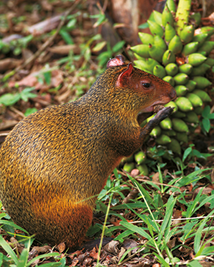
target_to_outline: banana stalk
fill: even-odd
[[[178,34],[179,35],[184,28],[184,26],[188,24],[189,17],[189,13],[191,8],[191,0],[180,0],[178,4],[176,15],[176,20],[175,24],[176,30]]]

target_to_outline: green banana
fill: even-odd
[[[178,74],[174,76],[175,83],[178,85],[185,85],[189,80],[189,78],[187,74],[183,73],[178,73]]]
[[[134,156],[134,158],[137,164],[139,165],[143,163],[144,161],[145,163],[146,157],[146,156],[144,152],[142,151],[137,152]]]
[[[194,29],[193,25],[187,25],[187,27],[186,25],[180,33],[180,37],[181,41],[185,43],[189,43],[192,39],[194,35]]]
[[[183,96],[179,97],[175,100],[175,102],[178,107],[180,111],[185,112],[192,111],[193,109],[192,103],[185,97],[181,97]]]
[[[199,26],[199,25],[201,21],[201,14],[198,12],[194,13],[193,12],[190,16],[191,25],[192,23],[194,26],[195,27]]]
[[[153,10],[153,14],[155,22],[160,25],[162,24],[162,14],[159,12],[155,10]]]
[[[190,42],[192,43],[188,43],[183,47],[182,54],[185,56],[187,56],[197,51],[199,43],[197,42]]]
[[[177,35],[176,35],[169,41],[168,48],[168,49],[174,53],[174,54],[178,54],[182,51],[183,47],[183,45],[181,41],[179,36]]]
[[[150,56],[149,51],[149,45],[143,44],[139,44],[141,45],[138,45],[131,47],[131,50],[137,54],[142,57],[147,58]]]
[[[125,163],[123,167],[123,170],[126,172],[130,173],[132,170],[133,168],[134,170],[135,165],[134,167],[134,163]]]
[[[162,60],[162,64],[165,66],[169,64],[170,63],[174,63],[175,61],[175,55],[172,51],[168,50],[166,50],[163,55]]]
[[[165,27],[165,40],[166,42],[170,42],[170,41],[176,34],[176,32],[174,28],[173,29],[173,25],[172,27],[168,22]]]
[[[174,77],[168,76],[166,76],[162,79],[167,82],[173,86],[174,86],[175,82],[173,78]]]
[[[210,53],[214,48],[214,41],[205,41],[202,46],[198,49],[198,53],[203,53],[204,51],[206,52],[205,55],[209,55]]]
[[[195,67],[192,69],[191,76],[199,76],[204,75],[207,71],[207,70],[211,68],[211,66],[207,64],[203,63],[197,67]]]
[[[158,77],[162,79],[166,76],[166,73],[165,68],[160,65],[155,65],[157,66],[154,66],[153,70],[153,74]]]
[[[156,138],[156,143],[160,145],[164,145],[170,143],[171,141],[170,137],[166,135],[163,134],[159,136]]]
[[[176,87],[174,88],[176,92],[177,96],[182,96],[186,95],[187,91],[188,93],[188,88],[186,86],[182,85],[176,85],[178,86],[174,86]]]
[[[201,54],[199,53],[194,53],[190,54],[187,58],[187,63],[188,63],[193,66],[197,66],[203,63],[207,58]]]
[[[181,147],[178,141],[174,138],[170,138],[171,140],[171,141],[168,145],[167,143],[167,148],[173,152],[178,154],[181,155]]]
[[[192,80],[189,80],[185,86],[187,87],[190,92],[194,90],[196,86],[196,82]]]
[[[178,108],[175,102],[173,101],[168,102],[166,105],[165,103],[165,107],[172,107],[173,109],[172,114],[176,112],[178,109]]]
[[[174,0],[167,0],[167,3],[166,3],[169,9],[173,15],[175,14],[176,10],[176,8]]]
[[[186,113],[180,111],[176,111],[173,116],[175,118],[182,118],[186,117]]]
[[[176,136],[176,132],[174,130],[170,129],[171,130],[163,130],[162,133],[170,137],[170,138],[174,136]]]
[[[155,22],[150,20],[147,21],[147,22],[149,26],[149,28],[152,34],[155,35],[160,35],[158,36],[163,37],[164,32],[161,26]]]
[[[137,169],[140,171],[140,175],[148,176],[149,174],[149,170],[146,164],[142,164],[138,166],[137,165]]]
[[[199,89],[196,89],[192,92],[195,94],[199,96],[203,102],[211,102],[212,100],[208,94],[204,91]]]
[[[186,96],[188,100],[192,103],[193,107],[195,107],[202,106],[203,104],[203,102],[199,96],[193,93],[188,93]]]
[[[141,58],[143,59],[134,61],[135,65],[142,70],[145,70],[151,72],[149,73],[153,73],[153,70],[154,66],[159,65],[159,64],[156,60],[149,58],[145,59]]]
[[[159,35],[155,35],[154,38],[154,44],[156,47],[160,47],[161,48],[165,51],[167,47],[166,43],[165,42]]]
[[[172,26],[174,26],[174,19],[172,14],[167,5],[167,2],[162,13],[162,26],[163,26],[165,27],[167,23],[171,25]]]
[[[158,126],[157,126],[154,128],[153,129],[150,133],[151,136],[155,137],[155,138],[161,134],[161,128]]]
[[[194,111],[191,111],[187,113],[185,118],[183,119],[187,122],[197,124],[199,123],[199,119],[197,115]]]
[[[194,78],[193,76],[193,81],[197,82],[196,83],[197,88],[201,89],[205,89],[203,88],[210,86],[212,83],[206,78],[202,76],[195,76]]]
[[[160,127],[164,130],[171,130],[172,128],[172,123],[170,118],[167,118],[163,120],[160,122]]]
[[[179,142],[188,143],[188,137],[186,133],[184,132],[177,132],[176,134],[176,138]]]
[[[151,57],[152,58],[158,61],[159,62],[163,61],[162,60],[162,57],[165,51],[165,50],[160,47],[150,44],[149,45],[149,53]]]
[[[192,40],[192,42],[198,42],[198,47],[199,47],[204,43],[208,36],[208,34],[206,33],[201,33],[196,35],[195,35]]]
[[[214,32],[214,27],[208,26],[204,26],[206,27],[201,27],[200,29],[200,33],[204,33],[208,34],[208,37],[212,37],[211,36]]]
[[[214,59],[209,57],[207,57],[207,59],[203,62],[206,64],[210,65],[211,67],[214,66]]]
[[[187,124],[182,120],[178,118],[173,118],[172,121],[172,126],[175,131],[188,133],[189,131]]]
[[[153,44],[154,42],[154,38],[151,34],[140,32],[138,34],[140,39],[143,44]]]
[[[177,74],[178,70],[178,68],[176,64],[174,63],[168,63],[170,64],[166,65],[165,69],[167,73],[167,75],[171,76],[175,76]]]
[[[184,73],[188,75],[191,74],[192,69],[193,69],[192,65],[188,64],[182,64],[184,65],[180,65],[178,68],[180,73]]]

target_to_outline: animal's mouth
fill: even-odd
[[[159,100],[155,101],[153,104],[146,108],[141,111],[138,115],[137,119],[139,124],[140,124],[154,113],[156,113],[161,109],[163,109],[165,104],[166,104],[172,100],[176,98],[176,94],[174,94],[170,97],[162,97],[161,101]]]

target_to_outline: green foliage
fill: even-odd
[[[197,212],[207,203],[214,205],[214,193],[210,196],[203,194],[201,189],[193,201],[186,201],[185,192],[181,193],[180,188],[186,185],[191,184],[196,185],[196,182],[204,177],[203,172],[207,170],[197,170],[186,176],[171,180],[168,185],[164,185],[160,167],[159,168],[159,179],[161,184],[159,185],[151,183],[154,189],[152,196],[137,180],[128,175],[128,177],[133,184],[138,188],[140,195],[136,200],[132,200],[136,203],[142,198],[142,212],[140,213],[134,210],[132,203],[128,204],[124,208],[128,209],[136,215],[136,220],[141,226],[137,226],[135,222],[132,223],[128,222],[123,218],[120,223],[122,231],[115,239],[121,242],[126,238],[132,236],[133,239],[136,235],[141,236],[146,240],[143,245],[139,245],[138,250],[151,255],[155,255],[161,266],[168,266],[178,264],[181,260],[173,255],[173,250],[179,249],[179,247],[186,246],[186,241],[190,238],[194,238],[194,246],[195,258],[194,262],[198,262],[201,257],[207,257],[213,255],[213,246],[207,246],[213,239],[213,237],[207,233],[214,231],[214,228],[210,222],[214,213],[214,210],[204,217],[196,217]],[[182,218],[179,223],[175,223],[176,219],[172,220],[173,212],[176,208],[177,203],[181,203],[187,207],[187,211],[182,213]],[[176,234],[180,236],[181,243],[172,249],[170,247],[170,241]],[[169,198],[165,204],[162,200],[159,191],[162,194],[168,194]],[[128,251],[121,259],[120,264],[127,255]],[[191,261],[187,263],[191,266],[192,262]],[[207,234],[207,239],[203,236]],[[122,209],[121,204],[118,208]],[[115,231],[117,229],[113,227]]]
[[[7,53],[11,50],[12,50],[14,55],[19,55],[22,51],[22,49],[27,47],[27,46],[31,41],[33,39],[33,35],[28,35],[28,36],[20,38],[20,39],[13,40],[8,43],[2,42],[2,40],[0,40],[0,51],[2,51],[2,53]]]
[[[36,89],[33,87],[28,87],[18,93],[13,94],[11,93],[7,93],[1,96],[0,99],[0,103],[6,106],[10,106],[14,104],[20,100],[21,99],[26,102],[29,98],[33,98],[37,96],[36,94],[30,92]]]
[[[210,113],[211,109],[210,106],[206,106],[202,112],[202,120],[201,124],[202,130],[206,133],[208,133],[209,132],[211,127],[210,120],[213,119],[214,119],[214,113]]]

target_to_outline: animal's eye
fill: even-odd
[[[146,88],[150,88],[151,87],[151,83],[149,83],[143,82],[142,85]]]

